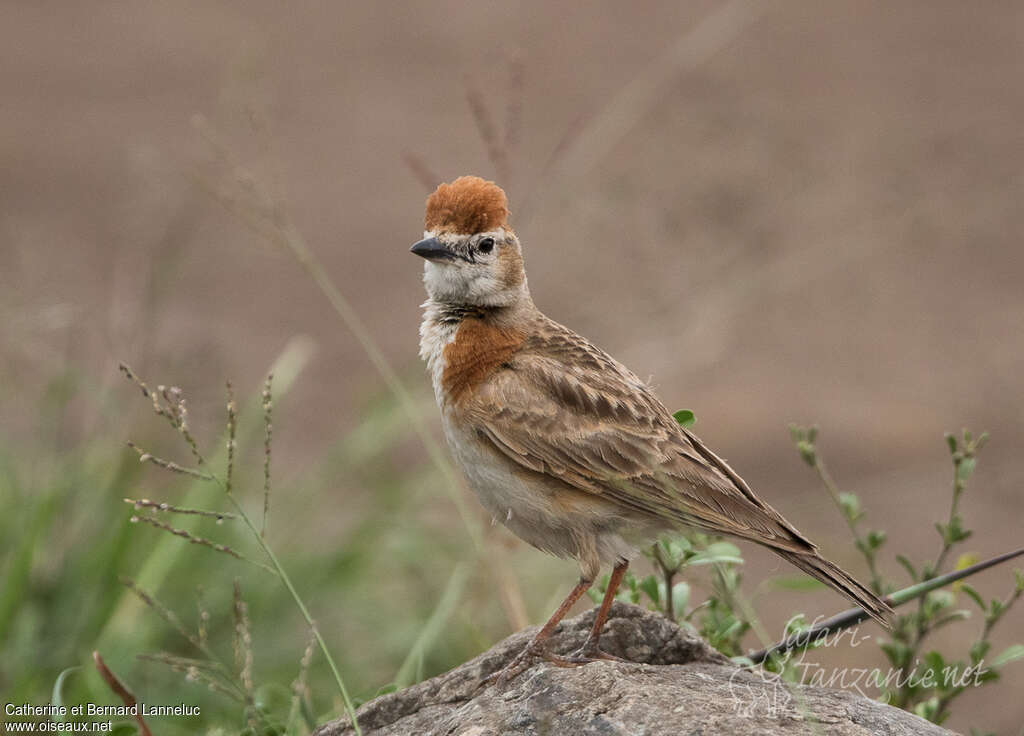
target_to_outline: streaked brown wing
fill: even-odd
[[[668,411],[633,373],[568,329],[549,321],[543,330],[532,336],[504,369],[494,373],[464,406],[466,420],[508,457],[527,468],[559,478],[578,489],[608,497],[629,510],[797,551],[808,551],[814,547],[777,512],[754,495],[739,476],[693,435],[678,425]]]

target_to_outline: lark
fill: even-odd
[[[690,430],[680,426],[647,385],[625,366],[575,332],[548,318],[535,306],[528,288],[521,245],[510,224],[506,194],[496,184],[469,175],[441,185],[427,198],[424,236],[410,251],[424,259],[424,281],[427,293],[420,333],[420,354],[427,364],[450,450],[485,509],[518,537],[542,551],[579,562],[580,581],[520,655],[496,679],[502,683],[540,656],[567,667],[615,657],[599,649],[601,632],[620,581],[639,548],[665,532],[690,528],[737,537],[765,546],[805,572],[835,589],[884,625],[891,614],[890,607],[866,587],[818,553],[817,546],[751,490],[745,481]],[[576,653],[562,657],[546,652],[543,644],[563,617],[592,584],[604,565],[612,568],[608,587],[586,642]]]

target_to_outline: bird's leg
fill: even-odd
[[[551,657],[553,662],[561,666],[577,666],[601,659],[616,661],[625,661],[600,649],[599,642],[603,627],[606,622],[611,606],[614,601],[617,590],[628,567],[628,561],[622,561],[614,567],[609,580],[608,586],[588,637],[582,647],[567,657]]]
[[[543,649],[545,640],[549,638],[559,623],[578,600],[592,586],[593,580],[582,578],[568,595],[542,628],[538,631],[522,651],[516,658],[500,671],[488,677],[483,683],[502,685],[530,665],[533,659],[547,656]]]

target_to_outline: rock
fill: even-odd
[[[412,734],[427,736],[494,736],[505,734],[624,736],[678,736],[682,734],[813,734],[917,736],[953,733],[906,712],[871,700],[850,691],[784,684],[763,671],[740,669],[703,641],[660,616],[636,606],[615,602],[601,639],[604,650],[631,661],[626,663],[600,661],[576,668],[560,668],[542,660],[502,687],[478,688],[481,680],[502,667],[518,653],[537,629],[529,628],[506,639],[488,651],[446,673],[396,693],[387,694],[363,705],[356,713],[365,736]],[[582,644],[592,623],[596,608],[562,623],[551,640],[551,652],[568,653]],[[322,725],[313,736],[348,736],[354,732],[348,719],[344,718]]]

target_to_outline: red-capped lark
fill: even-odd
[[[428,366],[445,433],[453,454],[485,508],[516,535],[540,550],[578,561],[581,573],[579,582],[521,654],[496,679],[503,682],[539,656],[566,666],[613,658],[599,649],[599,638],[618,585],[637,549],[664,531],[690,527],[738,537],[766,546],[799,568],[835,589],[884,625],[892,610],[879,597],[818,553],[816,546],[750,489],[743,479],[691,432],[680,426],[648,387],[630,370],[582,337],[540,313],[529,293],[520,242],[508,223],[507,195],[496,184],[468,175],[438,187],[427,199],[424,236],[410,251],[425,259],[424,280],[428,297],[420,330],[420,353]],[[566,613],[592,584],[604,564],[613,567],[609,585],[585,645],[568,658],[545,653],[543,644]]]

